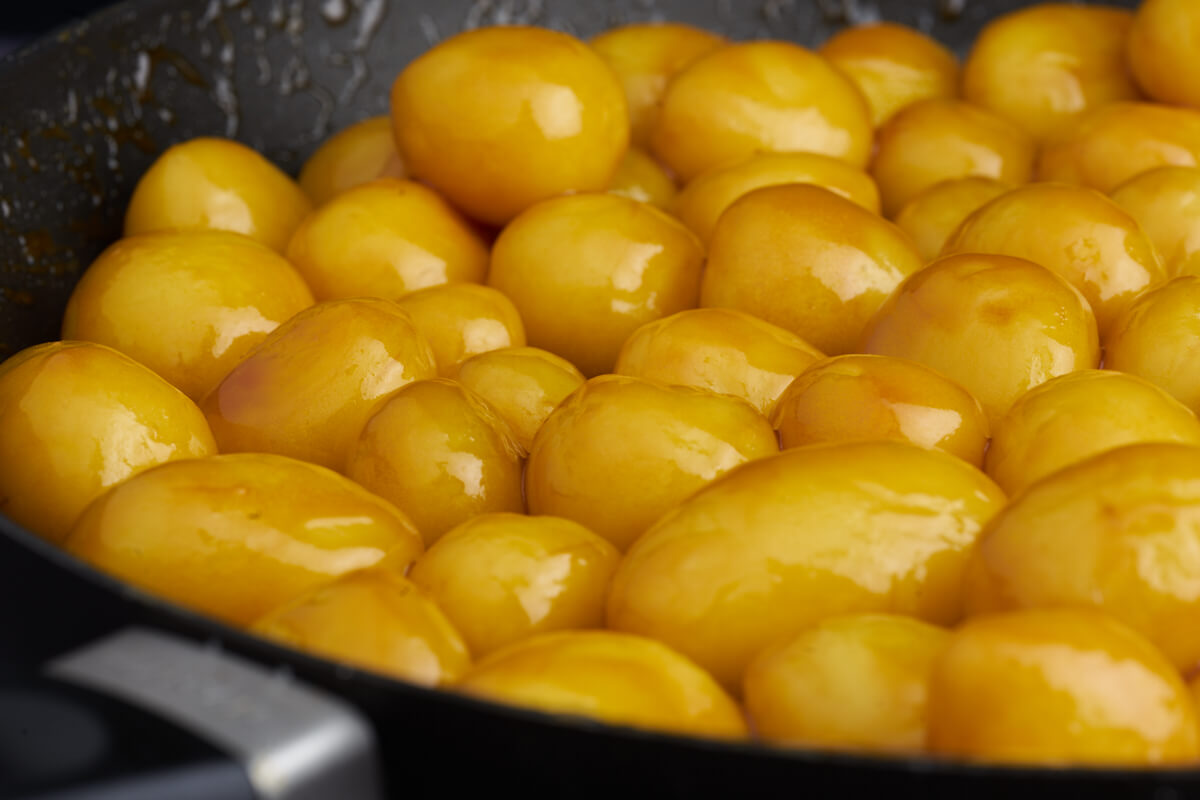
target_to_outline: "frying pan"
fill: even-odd
[[[279,647],[141,593],[89,568],[0,516],[0,797],[363,798],[461,794],[512,787],[526,794],[584,796],[637,792],[662,796],[726,795],[780,791],[813,797],[902,796],[943,797],[1144,797],[1166,800],[1200,794],[1200,771],[1046,770],[987,768],[918,758],[884,759],[692,740],[501,707],[405,684]],[[986,20],[1029,0],[437,0],[128,0],[0,61],[0,356],[58,337],[62,309],[81,271],[120,233],[123,210],[137,178],[169,144],[202,134],[236,137],[294,173],[325,136],[350,122],[385,111],[390,82],[408,60],[455,31],[487,24],[528,22],[590,36],[618,22],[678,19],[741,38],[776,37],[815,46],[841,25],[886,18],[915,25],[963,52]]]

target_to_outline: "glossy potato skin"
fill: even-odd
[[[532,447],[534,438],[546,419],[561,402],[584,383],[585,378],[570,362],[547,351],[528,347],[496,349],[474,356],[462,363],[457,375],[458,382],[484,399],[509,426],[518,443],[527,453]]]
[[[701,487],[745,462],[778,453],[778,443],[769,422],[746,401],[686,387],[673,387],[635,378],[611,375],[591,379],[552,413],[536,436],[525,473],[525,490],[530,513],[562,516],[579,522],[624,550],[664,513]]]
[[[893,218],[908,201],[930,187],[945,180],[975,176],[991,178],[1012,185],[1024,184],[1032,178],[1036,148],[1030,136],[1007,120],[991,112],[960,100],[935,98],[914,103],[895,114],[878,132],[876,150],[869,170],[880,190],[884,215]]]
[[[1107,193],[1140,173],[1161,166],[1200,166],[1200,111],[1141,102],[1119,102],[1103,106],[1087,114],[1059,136],[1046,143],[1039,154],[1036,172],[1037,180],[1078,184]]]
[[[216,444],[201,411],[182,392],[145,367],[113,349],[89,342],[52,342],[25,349],[0,364],[0,506],[7,517],[53,542],[61,543],[84,507],[111,487],[148,468],[167,462],[216,454]]]
[[[123,234],[129,236],[161,230],[224,230],[249,236],[279,252],[283,252],[292,233],[312,209],[311,201],[296,182],[250,147],[228,139],[201,137],[168,148],[143,175],[135,188],[126,212]]]
[[[853,351],[865,324],[902,279],[920,269],[922,262],[908,236],[889,222],[820,187],[794,184],[758,189],[738,199],[721,217],[713,235],[701,287],[700,306],[740,309],[790,331],[829,356]]]
[[[845,28],[834,35],[819,48],[818,52],[849,76],[861,90],[870,107],[872,124],[877,128],[900,109],[917,101],[930,98],[954,97],[958,94],[959,64],[954,54],[939,42],[912,28],[888,21]]]
[[[461,523],[436,542],[410,571],[411,580],[426,591],[461,632],[476,659],[532,635],[558,630],[602,628],[609,582],[621,556],[615,547],[580,524],[558,517],[493,513],[479,515]]]
[[[700,277],[704,261],[704,247],[685,226],[659,209],[622,197],[606,194],[580,194],[545,201],[527,210],[504,230],[493,247],[488,284],[510,297],[524,321],[528,344],[566,358],[588,377],[610,372],[625,338],[642,324],[697,305]]]
[[[907,442],[924,448],[942,450],[977,467],[982,467],[990,429],[980,403],[962,387],[928,367],[912,361],[879,355],[845,355],[818,362],[801,374],[782,394],[771,418],[785,449],[826,442],[886,440]]]
[[[975,41],[963,69],[963,96],[970,102],[989,109],[1021,126],[1039,142],[1068,130],[1074,122],[1090,110],[1114,102],[1139,99],[1140,95],[1126,60],[1126,43],[1134,17],[1129,10],[1102,6],[1092,7],[1062,3],[1044,3],[1012,12],[990,22]]]
[[[1110,450],[1048,476],[1017,497],[993,521],[979,543],[966,580],[967,610],[972,614],[1041,607],[1095,607],[1124,622],[1154,643],[1179,670],[1188,670],[1200,663],[1200,589],[1193,578],[1200,566],[1200,527],[1196,508],[1200,503],[1200,446],[1170,443],[1147,443]]]
[[[727,41],[724,37],[706,30],[678,22],[634,23],[612,28],[592,38],[588,43],[613,70],[621,81],[629,108],[631,143],[639,147],[648,147],[656,125],[662,98],[670,81],[683,69],[698,58],[726,45]]]
[[[608,626],[659,639],[705,667],[726,687],[736,692],[748,664],[763,648],[829,616],[860,612],[886,612],[911,615],[936,624],[951,624],[962,616],[961,580],[968,556],[985,524],[1004,504],[1004,494],[982,473],[953,456],[901,443],[874,442],[803,447],[748,464],[700,490],[663,517],[634,544],[618,569],[609,598]]]
[[[392,565],[355,571],[313,589],[256,621],[252,628],[255,633],[305,651],[381,673],[408,682],[429,687],[454,683],[469,667],[472,660],[465,642],[435,602]]]
[[[1092,610],[1040,609],[972,619],[951,635],[949,642],[934,666],[929,691],[929,748],[934,754],[979,762],[1044,766],[1089,765],[1095,766],[1190,765],[1199,757],[1196,712],[1182,680],[1156,649],[1126,626]]]
[[[344,471],[352,479],[397,505],[414,520],[427,545],[435,542],[450,529],[476,515],[491,512],[523,512],[522,477],[523,452],[504,421],[483,400],[454,381],[438,378],[415,382],[394,393],[369,419],[348,452]]]
[[[1187,0],[1144,0],[1139,5],[1128,41],[1128,58],[1130,66],[1141,87],[1151,98],[1166,104],[1200,107],[1200,59],[1197,55],[1200,50],[1200,8]]]
[[[408,177],[408,173],[397,151],[391,116],[382,115],[368,118],[344,128],[324,141],[304,164],[298,177],[299,184],[312,201],[314,207],[318,207],[344,191],[382,177],[402,179]]]
[[[440,377],[455,377],[462,362],[477,354],[508,347],[523,347],[525,343],[524,326],[515,306],[501,292],[489,287],[471,283],[453,283],[411,293],[399,299],[396,304],[409,315],[418,331],[432,346]]]
[[[460,33],[436,45],[411,62],[395,80],[390,98],[399,151],[412,174],[434,187],[467,215],[486,224],[503,225],[533,203],[568,191],[601,191],[606,188],[629,142],[629,116],[622,86],[607,64],[585,43],[560,32],[524,26],[496,26]]]
[[[233,454],[173,462],[122,483],[92,503],[71,530],[65,549],[96,567],[138,587],[235,625],[249,625],[275,608],[344,573],[387,562],[402,570],[423,550],[420,537],[409,519],[389,504],[331,470],[273,454]]]
[[[863,333],[862,352],[912,359],[932,368],[964,387],[980,402],[993,425],[1023,393],[1053,377],[1100,364],[1100,351],[1094,316],[1084,297],[1062,277],[1030,261],[1006,256],[963,254],[939,259],[905,281],[883,305]]]
[[[1155,246],[1168,276],[1200,275],[1200,167],[1167,167],[1149,170],[1132,178],[1115,189],[1109,197],[1137,220]]]
[[[764,650],[748,667],[744,681],[744,696],[748,713],[760,737],[779,744],[866,753],[919,754],[925,748],[927,685],[933,664],[947,643],[949,631],[910,617],[886,614],[859,614],[828,618]]]
[[[553,713],[580,715],[620,725],[723,739],[743,739],[748,733],[739,707],[707,673],[686,658],[654,640],[610,631],[580,631],[544,634],[512,645],[479,662],[458,684],[459,691],[478,697]]]
[[[292,318],[274,331],[215,387],[201,404],[222,452],[272,452],[342,470],[348,452],[369,416],[388,395],[411,382],[436,376],[433,352],[405,312],[392,302],[373,297],[319,303]]]
[[[1151,382],[1111,370],[1082,370],[1048,380],[1024,394],[994,427],[985,470],[1010,496],[1067,466],[1107,450],[1140,442],[1176,442],[1200,446],[1200,423],[1193,412]]]
[[[813,152],[836,157],[862,168],[870,156],[872,133],[867,103],[853,82],[822,57],[793,43],[766,40],[728,45],[695,61],[668,85],[652,138],[652,152],[686,182],[705,170],[748,157],[757,152]]]
[[[1106,367],[1140,376],[1163,388],[1196,413],[1200,413],[1200,277],[1188,275],[1174,279],[1139,295],[1114,325],[1106,342],[1105,361]]]
[[[487,269],[488,250],[478,234],[438,193],[414,181],[383,178],[346,190],[321,206],[301,223],[287,245],[287,256],[311,287],[318,300],[374,296],[394,300],[416,290],[461,281],[482,281]]]
[[[196,402],[202,399],[247,353],[282,323],[314,303],[311,291],[290,263],[270,248],[244,236],[221,231],[161,232],[125,238],[107,248],[84,273],[67,303],[62,328],[63,338],[92,341],[113,347],[154,370]]]
[[[630,147],[618,167],[608,187],[607,192],[652,205],[663,210],[670,211],[677,193],[677,188],[673,177],[646,152],[636,147]]]
[[[627,339],[618,357],[613,373],[676,385],[688,386],[736,396],[748,401],[765,416],[769,417],[779,397],[796,376],[824,356],[801,338],[779,327],[746,313],[732,309],[705,308],[684,311],[641,327]]]
[[[1102,194],[1079,186],[1037,183],[1015,189],[986,204],[969,216],[945,244],[943,255],[959,253],[991,253],[1027,259],[1055,271],[1079,290],[1093,309],[1102,340],[1109,326],[1139,292],[1166,279],[1166,272],[1149,238],[1134,218]]]
[[[942,181],[926,189],[907,202],[895,216],[895,223],[910,236],[924,262],[931,262],[940,255],[946,243],[966,218],[979,208],[1010,190],[1010,186],[994,179],[976,176]]]

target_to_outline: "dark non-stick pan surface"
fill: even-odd
[[[404,64],[433,43],[466,27],[524,21],[588,36],[620,22],[669,19],[690,22],[739,38],[775,37],[815,46],[842,25],[885,18],[916,25],[963,53],[987,18],[1030,3],[1009,0],[478,0],[129,0],[0,61],[0,359],[34,343],[57,339],[62,311],[80,272],[120,233],[123,210],[139,174],[170,144],[198,135],[229,136],[250,144],[293,173],[324,137],[346,124],[386,110],[389,85]],[[377,728],[388,791],[394,796],[493,791],[512,786],[537,797],[557,792],[570,797],[633,792],[668,796],[733,795],[768,792],[811,797],[1143,797],[1166,800],[1200,795],[1200,771],[1158,772],[990,769],[918,759],[888,760],[686,740],[490,706],[446,693],[419,689],[276,647],[144,595],[90,570],[0,516],[0,673],[29,668],[101,634],[132,624],[148,625],[207,641],[293,672],[298,678],[333,690],[361,707]]]

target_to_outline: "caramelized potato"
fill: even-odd
[[[402,572],[423,549],[420,537],[409,519],[388,503],[331,470],[273,454],[231,454],[173,462],[145,472],[118,485],[89,506],[70,531],[65,543],[67,550],[96,567],[141,588],[233,624],[249,625],[275,608],[343,574],[386,562]]]
[[[397,152],[391,116],[384,115],[369,118],[349,126],[329,138],[308,158],[300,172],[298,182],[315,206],[320,206],[342,192],[381,177],[408,178],[407,170]]]
[[[1163,388],[1195,413],[1200,413],[1200,276],[1184,276],[1147,291],[1140,295],[1114,325],[1106,342],[1105,367],[1140,376]]]
[[[280,254],[247,237],[220,231],[148,233],[120,240],[105,250],[82,276],[67,303],[62,330],[64,339],[88,340],[111,346],[153,370],[198,402],[252,349],[283,322],[314,303],[312,293],[295,269]]]
[[[1023,393],[1057,375],[1098,366],[1100,355],[1095,319],[1084,297],[1063,278],[1033,262],[1005,256],[965,254],[941,258],[909,278],[890,296],[867,327],[862,340],[864,352],[906,358],[925,364],[961,385],[981,403],[993,426]]]
[[[1133,217],[1148,235],[1161,259],[1168,276],[1200,275],[1200,167],[1160,167],[1137,175],[1114,190],[1110,198]]]
[[[602,628],[608,586],[621,556],[615,547],[580,524],[562,518],[501,513],[481,514],[456,526],[432,546],[410,571],[411,581],[426,590],[462,634],[473,655],[479,659],[504,646],[536,634],[556,630]]]
[[[698,662],[731,691],[739,688],[748,663],[767,646],[828,617],[846,613],[887,612],[910,615],[937,624],[953,624],[962,614],[961,581],[968,556],[987,521],[1004,505],[1004,495],[982,472],[947,454],[893,441],[803,447],[749,463],[693,494],[651,528],[630,549],[615,575],[608,608],[609,627],[656,638]]]
[[[604,59],[617,75],[623,86],[629,110],[632,143],[639,147],[649,147],[663,96],[670,81],[683,69],[696,59],[727,44],[725,37],[686,24],[670,22],[666,23],[635,23],[609,29],[590,40],[589,44]]]
[[[410,317],[391,301],[374,298],[322,302],[300,313],[272,332],[247,358],[240,362],[200,404],[222,452],[267,452],[283,454],[341,471],[345,465],[347,455],[366,421],[389,394],[410,383],[437,375],[432,349],[416,329]]]
[[[1104,611],[1135,629],[1160,648],[1177,669],[1188,670],[1200,665],[1200,586],[1194,578],[1200,566],[1200,446],[1171,443],[1133,444],[1110,450],[1049,475],[1020,494],[994,519],[979,543],[965,581],[968,612],[972,615],[1024,608],[1091,606]]]
[[[524,327],[518,312],[510,300],[496,289],[472,283],[458,283],[434,287],[409,294],[397,301],[397,305],[409,314],[417,330],[431,345],[440,376],[455,377],[462,362],[474,355],[506,347],[523,347],[525,343]]]
[[[622,348],[613,372],[667,384],[688,386],[736,396],[748,401],[765,416],[769,416],[782,392],[804,369],[823,358],[822,354],[798,336],[747,313],[731,309],[706,308],[685,311],[643,326],[633,333]]]
[[[506,228],[494,245],[488,283],[510,297],[524,321],[529,344],[567,358],[588,377],[610,371],[625,339],[642,324],[696,305],[704,254],[702,245],[686,227],[660,210],[623,197],[606,194],[582,194],[545,201],[528,210]]]
[[[607,64],[586,44],[561,32],[526,26],[492,26],[468,31],[446,39],[408,64],[395,81],[390,98],[399,152],[412,174],[431,185],[470,217],[492,225],[502,225],[536,202],[570,191],[602,191],[607,187],[629,143],[629,118],[622,85]]]
[[[933,664],[950,638],[946,630],[909,617],[885,614],[861,614],[828,618],[772,646],[755,658],[744,677],[744,694],[748,712],[760,737],[775,743],[865,753],[916,754],[923,752],[926,735],[927,686]]]
[[[971,620],[953,634],[934,667],[928,691],[929,749],[937,755],[1004,764],[1059,766],[1070,764],[1106,766],[1189,765],[1200,756],[1195,708],[1180,677],[1156,649],[1131,630],[1104,615],[1088,610],[1038,609]]]
[[[1166,104],[1200,107],[1200,52],[1197,48],[1200,43],[1200,8],[1190,0],[1142,0],[1139,4],[1128,42],[1128,58],[1130,66],[1141,87],[1151,98]]]
[[[967,100],[1013,121],[1040,142],[1066,131],[1089,110],[1114,102],[1138,99],[1139,93],[1125,59],[1126,43],[1134,16],[1126,9],[1060,3],[1041,3],[1003,15],[987,24],[972,47],[963,71],[963,95]]]
[[[854,350],[865,324],[902,279],[920,269],[922,261],[907,236],[895,226],[836,194],[815,186],[794,184],[757,189],[734,203],[720,218],[712,239],[701,290],[701,306],[740,309],[794,333],[826,354],[837,355]]]
[[[577,521],[624,550],[649,526],[693,492],[741,464],[779,452],[776,437],[767,420],[744,400],[684,387],[670,387],[630,377],[603,376],[590,380],[550,415],[534,440],[525,475],[525,487],[530,513],[560,516]]]
[[[1008,191],[1011,187],[994,179],[982,177],[970,177],[943,181],[926,189],[908,201],[895,217],[895,223],[911,237],[923,261],[932,261],[940,255],[946,243],[966,218],[979,208]]]
[[[653,154],[686,182],[706,170],[748,157],[757,152],[813,152],[841,158],[855,166],[864,167],[871,153],[872,131],[867,103],[853,82],[821,56],[797,45],[780,41],[755,41],[729,45],[697,60],[676,76],[667,87],[652,138]]]
[[[959,66],[955,55],[940,43],[912,28],[894,23],[882,22],[845,28],[834,35],[817,51],[851,78],[862,92],[870,107],[872,126],[878,127],[899,110],[917,101],[932,98],[952,98],[958,94]]]
[[[1056,184],[1033,184],[1013,190],[990,202],[968,217],[946,244],[942,253],[986,253],[1024,258],[1055,271],[1081,292],[1093,309],[1102,341],[1113,321],[1141,291],[1166,279],[1166,273],[1149,239],[1133,217],[1100,193],[1081,187]]]
[[[299,226],[287,247],[287,257],[302,274],[319,300],[372,296],[395,300],[414,290],[450,283],[482,280],[487,270],[488,250],[476,232],[437,193],[415,182],[385,178],[345,191],[316,210]]]
[[[664,210],[669,210],[673,203],[677,191],[674,179],[647,153],[635,147],[631,147],[626,153],[609,184],[607,192],[652,205]]]
[[[745,722],[737,705],[707,673],[685,658],[657,641],[609,631],[549,633],[519,642],[481,661],[458,684],[459,691],[476,697],[553,713],[580,715],[620,725],[701,736],[734,739],[747,737]]]
[[[0,364],[0,507],[6,516],[51,541],[61,543],[83,508],[111,487],[151,467],[171,461],[209,456],[217,451],[212,434],[197,406],[176,388],[150,370],[109,347],[85,342],[52,342],[25,349]]]
[[[471,659],[465,642],[436,604],[395,569],[382,567],[355,571],[310,591],[254,623],[252,631],[295,648],[425,686],[452,685],[469,669]]]
[[[522,452],[505,423],[483,400],[452,380],[435,379],[415,382],[394,393],[366,423],[347,456],[345,472],[352,479],[404,510],[413,520],[427,545],[432,544],[450,529],[478,514],[493,512],[522,512]]]
[[[818,443],[883,440],[901,441],[949,453],[981,468],[988,439],[988,423],[980,403],[959,385],[915,361],[876,355],[844,355],[815,363],[786,388],[771,418],[785,449]]]
[[[251,148],[232,140],[213,138],[197,138],[174,146],[165,151],[143,175],[134,190],[125,216],[124,235],[129,236],[163,230],[223,230],[246,235],[279,252],[284,250],[293,232],[312,209],[311,201],[293,180]]]
[[[1012,123],[982,108],[954,99],[931,99],[912,104],[895,115],[879,130],[876,149],[870,172],[881,192],[883,213],[891,219],[913,198],[931,186],[946,180],[975,176],[991,178],[1012,185],[1024,184],[1032,178],[1035,153],[1034,143],[1026,133]]]

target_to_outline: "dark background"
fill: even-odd
[[[34,2],[8,3],[0,17],[0,55],[8,52],[40,34],[54,29],[73,19],[85,16],[97,9],[110,4],[116,0],[38,0]]]

